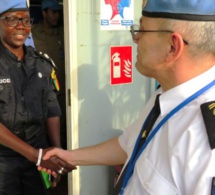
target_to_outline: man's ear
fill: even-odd
[[[172,33],[171,35],[170,46],[168,54],[166,58],[166,61],[169,62],[177,60],[181,55],[183,51],[184,47],[184,42],[182,36],[178,33]]]

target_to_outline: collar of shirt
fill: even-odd
[[[159,91],[163,94],[160,96],[160,102],[161,116],[165,116],[167,114],[175,107],[187,98],[206,85],[215,79],[215,66],[213,66],[213,67],[196,77],[184,83],[169,90],[165,92],[162,92],[162,87]]]

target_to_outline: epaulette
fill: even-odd
[[[34,51],[37,55],[41,57],[47,61],[56,69],[57,69],[57,67],[54,62],[48,55],[48,54],[42,52],[35,49],[34,50]]]
[[[207,102],[201,105],[201,110],[202,114],[206,129],[209,141],[209,142],[211,149],[214,149],[215,147],[215,101],[209,101],[211,102]]]

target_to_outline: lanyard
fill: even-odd
[[[215,195],[215,177],[213,177],[212,182],[211,191],[211,195]]]
[[[120,193],[120,195],[122,195],[126,186],[127,186],[129,180],[133,173],[134,167],[138,158],[150,142],[155,135],[160,129],[166,121],[170,118],[177,112],[189,103],[198,97],[209,89],[213,86],[215,85],[215,80],[214,80],[202,88],[186,99],[184,101],[174,108],[163,118],[149,135],[145,142],[141,147],[137,154],[136,154],[139,142],[140,142],[141,136],[141,131],[140,133],[135,144],[135,146],[130,159],[127,166],[128,166],[127,171],[125,174],[124,180],[122,186]],[[144,127],[147,122],[151,114],[151,111],[150,113],[147,117],[143,125]]]

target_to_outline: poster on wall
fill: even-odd
[[[134,17],[134,0],[101,0],[101,21],[100,19],[101,30],[126,30],[130,29],[130,26],[133,25]]]
[[[132,82],[132,59],[132,46],[111,46],[110,49],[110,85],[127,84],[133,83]]]

